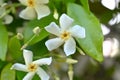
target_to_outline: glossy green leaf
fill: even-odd
[[[84,52],[93,58],[99,61],[103,61],[102,48],[103,37],[102,32],[100,26],[100,24],[96,17],[91,13],[87,13],[85,9],[81,6],[73,3],[70,3],[68,6],[68,15],[74,19],[75,20],[75,24],[78,24],[84,27],[86,31],[86,37],[83,39],[76,39],[80,46],[84,51]]]
[[[3,61],[0,60],[0,70],[8,63],[4,61]]]
[[[11,38],[9,42],[9,51],[12,57],[12,58],[17,60],[21,58],[22,54],[22,51],[20,50],[21,46],[20,42],[17,38],[16,36],[15,36]]]
[[[7,51],[7,47],[8,39],[8,34],[6,28],[2,23],[1,21],[0,24],[0,58],[1,60],[5,60]]]
[[[42,57],[48,54],[47,53],[49,53],[47,48],[46,49],[45,42],[47,39],[45,39],[31,46],[29,46],[29,49],[32,50],[33,53],[34,53],[34,57],[38,57],[34,59],[38,59],[38,58]],[[49,55],[49,54],[48,55]]]
[[[22,80],[27,73],[26,72],[18,71],[16,69],[16,74],[17,80]]]
[[[12,65],[11,63],[9,64],[7,64],[3,69],[1,73],[1,80],[15,80],[15,71],[14,70],[10,70],[10,69]]]
[[[89,7],[88,0],[80,0],[80,1],[84,8],[87,12],[90,12]]]

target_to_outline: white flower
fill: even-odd
[[[21,71],[28,72],[27,75],[22,79],[25,80],[31,80],[35,74],[36,73],[41,79],[42,80],[49,80],[49,77],[47,73],[40,67],[38,66],[45,65],[50,65],[52,61],[52,60],[51,56],[50,58],[45,58],[34,61],[32,61],[33,53],[32,52],[27,50],[23,50],[23,55],[25,62],[26,65],[20,64],[21,63],[16,63],[10,68],[13,69],[20,70]]]
[[[101,0],[102,5],[111,10],[115,10],[114,9],[119,7],[119,4],[120,0]]]
[[[60,18],[60,27],[57,26],[59,25],[57,25],[53,22],[49,25],[46,27],[45,28],[48,32],[57,36],[59,37],[52,39],[51,39],[45,42],[45,44],[47,47],[49,51],[53,50],[57,48],[63,44],[65,41],[64,47],[64,51],[67,56],[68,56],[75,53],[76,49],[76,43],[74,39],[73,38],[73,37],[80,38],[85,38],[85,29],[82,27],[78,25],[72,26],[73,21],[74,20],[65,14],[63,14]]]
[[[14,18],[10,15],[5,15],[3,18],[3,22],[4,24],[8,24],[12,23],[13,19]]]
[[[120,23],[120,13],[119,12],[116,14],[114,14],[113,18],[108,22],[110,25],[114,25]]]
[[[108,35],[110,32],[110,30],[106,25],[102,24],[101,23],[101,27],[103,35]]]
[[[119,55],[119,41],[115,38],[108,38],[110,39],[106,39],[103,43],[103,53],[104,57],[111,57],[111,58],[115,57]]]
[[[23,5],[27,6],[20,14],[19,16],[24,19],[28,19],[29,20],[33,19],[37,16],[38,19],[40,19],[50,14],[50,10],[49,10],[48,6],[44,5],[46,4],[50,1],[48,0],[19,0]]]

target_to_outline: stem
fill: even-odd
[[[21,48],[21,50],[22,50],[27,47],[32,40],[37,36],[35,35],[33,35],[31,39],[24,44]]]

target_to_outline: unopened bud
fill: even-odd
[[[55,9],[53,17],[57,20],[58,19],[59,15],[56,9]]]
[[[40,31],[40,28],[38,27],[36,27],[33,29],[33,33],[37,35],[39,35]]]
[[[17,33],[17,39],[22,40],[23,38],[23,37],[22,33]]]
[[[69,58],[67,58],[66,61],[66,63],[70,64],[74,64],[78,62],[77,60]]]

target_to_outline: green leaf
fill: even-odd
[[[20,71],[16,71],[16,74],[17,80],[22,80],[27,73],[25,72]]]
[[[0,60],[0,70],[8,63],[4,61],[3,61]]]
[[[80,46],[84,51],[84,52],[93,58],[101,62],[102,60],[103,62],[102,48],[103,36],[100,26],[100,24],[96,17],[91,13],[90,14],[86,12],[86,11],[83,7],[76,4],[70,3],[68,6],[68,15],[75,20],[75,24],[81,25],[81,26],[85,28],[86,32],[86,37],[83,39],[76,39]]]
[[[48,39],[45,39],[31,46],[29,46],[29,49],[32,50],[33,54],[34,52],[34,57],[37,57],[37,59],[41,57],[41,58],[46,55],[47,55],[48,51],[48,50],[45,45],[45,41]],[[49,54],[48,53],[48,55],[49,55]]]
[[[7,47],[8,39],[8,34],[6,28],[2,23],[0,20],[0,39],[1,37],[0,42],[0,58],[1,60],[5,60],[7,51]]]
[[[80,0],[80,1],[84,8],[87,12],[90,12],[89,7],[88,0]]]
[[[41,29],[42,29],[38,36],[37,36],[28,44],[30,45],[34,44],[42,40],[48,36],[48,34],[44,29],[44,27],[48,25],[50,22],[55,21],[52,15],[49,16],[44,18],[40,20],[35,20],[31,21],[28,23],[27,23],[24,34],[24,41],[25,43],[31,39],[34,34],[32,33],[34,32],[32,32],[35,27],[39,26],[40,28]]]
[[[10,70],[10,69],[12,65],[11,63],[10,63],[6,65],[3,69],[1,73],[1,80],[15,80],[15,71],[14,70]]]
[[[20,50],[21,46],[19,41],[16,36],[15,36],[11,38],[9,42],[9,51],[12,57],[12,58],[17,60],[21,58],[22,54],[22,51]]]

